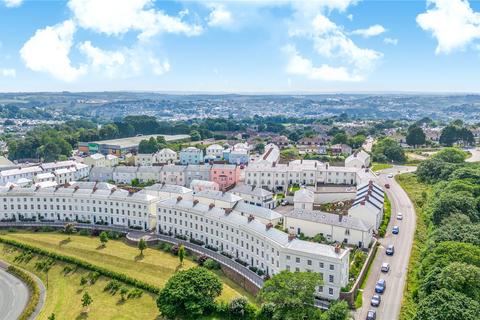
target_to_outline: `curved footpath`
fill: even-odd
[[[362,294],[363,302],[362,307],[355,312],[355,319],[360,320],[366,319],[367,313],[370,309],[376,310],[378,320],[393,320],[398,319],[402,303],[404,289],[416,225],[416,214],[413,205],[408,196],[394,178],[388,178],[388,174],[395,175],[415,171],[417,167],[399,166],[394,166],[393,168],[382,170],[376,179],[376,182],[383,187],[386,183],[390,184],[390,188],[385,190],[391,202],[391,217],[385,237],[379,239],[380,245],[375,258],[372,263],[369,276]],[[374,288],[377,280],[382,278],[386,280],[386,289],[382,296],[382,300],[380,306],[376,308],[370,306],[370,301],[374,293]],[[389,244],[393,244],[395,248],[395,252],[393,256],[387,256],[384,251]],[[390,271],[386,274],[381,272],[380,269],[383,262],[388,262],[390,265]],[[391,232],[393,225],[398,225],[400,229],[400,233],[394,236]],[[403,220],[397,220],[396,216],[398,212],[403,213]]]
[[[16,319],[21,315],[29,300],[31,294],[29,288],[23,281],[6,271],[9,265],[8,263],[0,260],[0,320],[7,320]],[[40,291],[40,297],[39,302],[29,319],[35,319],[42,309],[46,299],[46,289],[41,280],[35,275],[23,269],[22,269],[30,275],[36,281]]]

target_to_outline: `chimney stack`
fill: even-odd
[[[183,198],[180,196],[177,197],[177,202],[180,202]]]
[[[339,254],[340,252],[341,247],[340,246],[339,244],[336,244],[334,249],[336,254]]]
[[[231,208],[225,208],[224,211],[226,215],[228,215],[234,210]]]
[[[248,221],[249,223],[254,220],[254,217],[251,213],[248,217]]]
[[[288,238],[288,240],[289,242],[295,239],[296,236],[292,233],[289,233]]]
[[[193,206],[196,206],[199,202],[199,200],[195,199],[193,202]]]
[[[213,209],[215,206],[215,204],[214,203],[210,203],[209,206],[209,210]]]
[[[266,226],[266,229],[267,231],[273,227],[273,225],[270,221]]]

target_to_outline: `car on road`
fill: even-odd
[[[381,300],[381,296],[378,294],[374,294],[371,300],[371,306],[376,307],[378,307],[380,304]]]
[[[281,203],[282,206],[285,206],[289,204],[289,201],[287,200],[283,200]]]
[[[392,229],[392,234],[399,234],[399,229],[400,231],[399,226],[394,226]]]
[[[397,220],[403,220],[403,214],[399,212],[398,214],[397,212]]]
[[[391,256],[394,255],[394,245],[388,245],[386,250],[386,254]]]
[[[382,262],[381,271],[381,272],[388,273],[390,269],[390,267],[389,263],[385,262],[383,264]]]
[[[376,320],[376,311],[374,310],[369,310],[367,314],[366,320]]]
[[[375,287],[375,292],[380,294],[384,292],[386,288],[386,283],[385,279],[379,279],[376,284]]]
[[[393,178],[393,173],[392,175],[391,173],[386,176],[389,178]]]
[[[386,183],[388,184],[385,184],[385,188],[388,189],[390,188],[390,184]]]

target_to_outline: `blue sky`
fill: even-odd
[[[250,1],[70,0],[66,1],[18,0],[0,0],[0,91],[62,91],[132,90],[230,92],[358,92],[401,91],[446,92],[480,92],[480,2],[471,0],[373,1],[368,0]]]

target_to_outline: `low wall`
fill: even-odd
[[[356,295],[359,289],[361,284],[365,278],[368,272],[370,266],[373,260],[378,249],[379,243],[376,238],[373,243],[370,251],[357,279],[352,288],[349,292],[340,292],[339,298],[347,302],[351,308],[355,308],[355,301]]]

